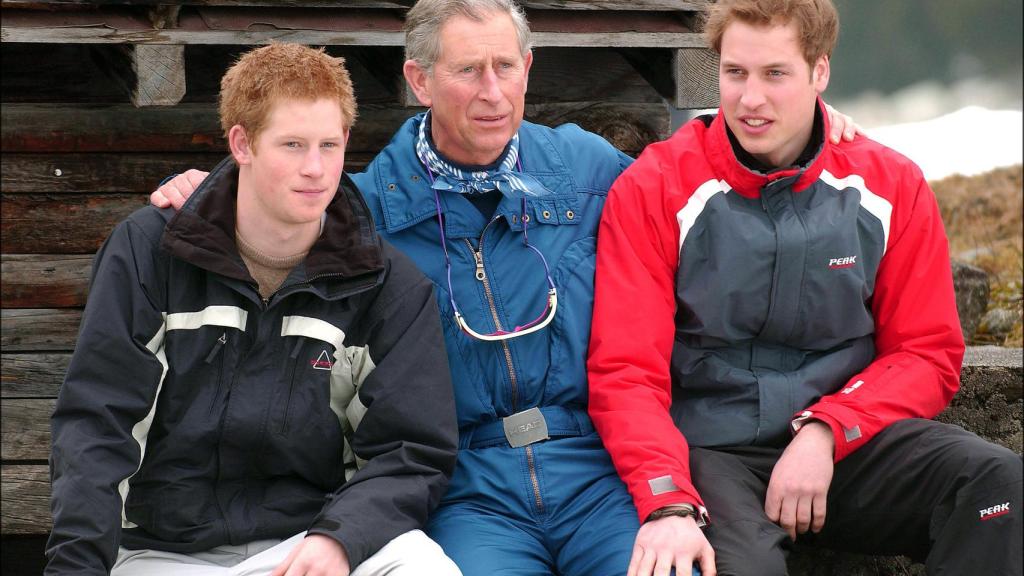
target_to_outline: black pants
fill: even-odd
[[[821,533],[799,535],[800,542],[844,551],[882,555],[904,555],[925,563],[928,574],[973,575],[1020,575],[1022,571],[1021,525],[1022,457],[956,426],[919,418],[895,423],[836,465],[828,495],[825,524]],[[692,478],[712,518],[705,532],[714,550],[719,575],[786,575],[786,556],[792,543],[785,531],[767,518],[764,509],[767,486],[782,449],[753,447],[691,449]]]

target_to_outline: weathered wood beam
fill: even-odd
[[[225,148],[216,123],[216,108],[214,104],[183,104],[175,107],[136,109],[128,105],[104,106],[28,105],[6,105],[0,111],[1,122],[0,143],[6,152],[205,152]],[[651,125],[656,134],[666,135],[669,120],[667,112],[659,102],[635,103],[611,102],[529,103],[526,113],[528,119],[552,125],[561,123],[576,110],[587,110],[595,107],[614,108],[632,122]],[[395,106],[362,106],[349,146],[349,151],[376,153],[388,142],[395,131],[406,119],[418,111]],[[7,252],[37,252],[33,250],[12,250]]]
[[[148,204],[148,195],[109,194],[87,195],[41,195],[29,194],[9,195],[5,194],[0,197],[0,231],[3,237],[3,251],[12,254],[92,254],[98,249],[117,223],[124,219],[134,211]]]
[[[75,343],[81,318],[81,310],[38,309],[2,309],[0,313],[0,345],[6,353],[42,351],[68,352],[73,350]]]
[[[0,27],[0,41],[7,42],[150,44],[178,45],[187,44],[221,44],[242,45],[265,44],[275,40],[315,45],[404,46],[401,17],[390,11],[357,11],[325,8],[303,14],[301,9],[268,12],[259,8],[234,9],[224,8],[204,8],[202,17],[197,13],[182,13],[177,29],[153,29],[147,19],[124,11],[103,11],[46,13],[12,9],[7,11]],[[677,13],[661,12],[558,11],[542,10],[530,14],[534,46],[601,47],[641,47],[680,48],[704,46],[700,35],[689,30]],[[209,20],[223,20],[221,27],[211,27]],[[314,29],[310,24],[311,18],[318,22]],[[244,18],[237,10],[246,10]]]
[[[220,129],[216,103],[182,104],[171,107],[135,108],[129,105],[119,105],[9,104],[0,108],[0,144],[5,152],[177,152],[227,152],[227,146]],[[353,130],[347,151],[375,153],[387,143],[397,128],[414,112],[396,105],[363,105],[359,110],[360,117]]]
[[[675,83],[675,97],[674,104],[677,109],[684,109],[717,108],[719,103],[718,74],[718,55],[712,50],[701,47],[675,50],[673,72]]]
[[[520,0],[519,4],[528,9],[595,10],[671,11],[676,10],[706,10],[709,0]],[[256,6],[327,8],[338,8],[340,4],[348,8],[365,9],[370,8],[393,9],[409,9],[415,0],[347,0],[343,3],[333,0],[182,0],[176,3],[185,6],[219,6],[223,7]],[[53,5],[159,5],[167,0],[3,0],[2,5],[13,7],[29,7]]]
[[[5,353],[0,356],[0,396],[5,401],[12,398],[25,398],[56,397],[63,382],[71,357],[71,353]]]
[[[180,102],[186,92],[186,83],[184,45],[143,45],[128,46],[127,55],[130,64],[128,69],[121,68],[125,77],[125,83],[129,86],[129,94],[132,104],[137,107],[152,106],[173,106]]]
[[[1,254],[0,259],[3,281],[0,285],[0,298],[3,308],[60,308],[85,306],[93,257],[89,255]]]
[[[4,461],[17,460],[46,460],[49,454],[50,436],[49,420],[56,402],[55,398],[31,399],[12,399],[3,399],[0,405],[0,428],[2,435],[0,447],[1,456]]]
[[[150,153],[130,154],[98,153],[70,153],[36,154],[6,153],[2,155],[3,172],[0,176],[0,189],[5,194],[32,193],[58,194],[71,193],[149,193],[167,175],[182,172],[189,168],[208,168],[219,162],[227,154],[221,152],[176,154],[172,153]],[[351,165],[350,158],[346,156],[347,165]]]
[[[3,170],[0,174],[0,190],[5,194],[34,193],[39,194],[88,193],[150,193],[166,176],[194,168],[206,170],[218,163],[227,154],[221,152],[199,153],[147,153],[127,154],[87,153],[24,154],[20,153],[1,154]],[[348,172],[361,171],[367,164],[374,154],[347,151],[345,167]]]
[[[22,535],[45,534],[51,529],[52,523],[49,504],[50,494],[49,469],[45,464],[3,464],[0,468],[0,495],[4,504],[0,510],[0,531],[4,536],[13,535]]]

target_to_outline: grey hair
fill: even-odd
[[[481,23],[489,13],[496,12],[507,14],[511,17],[516,32],[521,54],[525,57],[531,46],[531,34],[525,14],[520,6],[514,0],[419,0],[406,16],[405,23],[405,54],[407,60],[414,60],[421,69],[430,73],[440,54],[440,30],[447,21],[456,16],[462,16]]]

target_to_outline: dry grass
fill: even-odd
[[[992,288],[989,308],[1003,308],[1021,312],[1024,280],[1024,229],[1021,224],[1024,210],[1024,167],[1017,165],[970,177],[957,175],[930,183],[937,197],[949,239],[952,257],[983,269],[989,274]],[[1007,346],[1021,347],[1022,324],[1019,319],[1009,336],[1002,342],[985,339],[985,334],[979,334],[979,343],[998,343]]]

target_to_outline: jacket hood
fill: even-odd
[[[230,155],[215,167],[166,226],[161,244],[171,255],[203,269],[246,282],[254,282],[238,251],[235,239],[238,168]],[[325,276],[341,279],[350,279],[370,274],[378,276],[384,271],[383,257],[371,214],[358,190],[347,174],[343,174],[338,190],[327,208],[322,232],[305,259],[289,277],[290,281],[299,272],[298,282],[309,282]]]
[[[764,172],[753,170],[742,163],[737,157],[730,139],[724,115],[721,108],[708,125],[708,132],[705,142],[705,153],[714,171],[723,175],[722,179],[729,183],[732,189],[745,196],[756,197],[761,189],[769,183],[781,180],[791,180],[793,191],[801,191],[818,179],[826,163],[826,158],[831,152],[831,145],[826,136],[829,132],[829,121],[823,100],[818,97],[816,113],[821,121],[822,130],[820,135],[815,132],[811,137],[818,139],[816,152],[808,162],[803,165]]]

